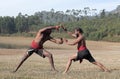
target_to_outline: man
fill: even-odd
[[[99,67],[104,71],[108,72],[109,70],[106,68],[100,63],[95,60],[90,53],[86,46],[85,37],[83,35],[83,30],[80,28],[75,29],[75,33],[73,34],[69,32],[64,28],[63,29],[69,33],[71,35],[77,38],[72,42],[70,43],[69,44],[68,40],[65,39],[63,40],[67,43],[66,44],[70,45],[74,45],[79,44],[77,46],[78,52],[74,54],[74,55],[70,57],[68,63],[67,63],[65,71],[62,73],[67,73],[72,63],[72,59],[74,61],[78,61],[79,59],[80,63],[81,63],[83,59],[85,59],[92,63],[93,64],[97,65]]]
[[[53,42],[58,44],[62,44],[63,42],[61,38],[60,40],[52,38],[50,35],[52,31],[52,30],[56,30],[54,29],[59,30],[60,26],[49,26],[51,27],[47,27],[39,30],[35,38],[32,42],[31,47],[30,45],[30,50],[29,48],[26,54],[25,52],[25,54],[20,62],[17,67],[13,72],[16,72],[26,59],[31,56],[34,52],[44,58],[47,57],[49,58],[49,61],[51,65],[52,70],[56,71],[55,66],[54,68],[54,63],[52,54],[43,48],[43,44],[47,41],[49,40]]]

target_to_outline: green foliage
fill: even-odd
[[[72,38],[72,37],[68,35],[68,34],[63,32],[62,34],[61,32],[59,33],[54,32],[54,34],[53,32],[51,36],[57,38]]]
[[[100,14],[100,17],[103,18],[105,17],[106,13],[105,14],[105,10],[104,8]]]
[[[0,17],[0,33],[5,33],[3,34],[11,33],[9,34],[14,33],[15,30],[14,17],[11,17],[8,16],[4,17]]]
[[[9,35],[21,36],[19,35],[26,36],[32,36],[36,35],[31,33],[32,32],[37,32],[38,30],[47,26],[51,26],[56,25],[62,23],[64,23],[65,27],[70,31],[74,31],[73,29],[77,27],[81,27],[84,31],[84,35],[90,40],[106,40],[110,41],[114,40],[114,38],[118,39],[119,42],[120,32],[120,14],[118,13],[114,14],[110,13],[106,13],[105,10],[101,10],[103,11],[98,15],[92,16],[89,14],[91,10],[89,7],[87,7],[83,9],[85,10],[76,10],[74,9],[70,10],[66,10],[66,12],[60,11],[56,11],[56,13],[54,9],[51,9],[51,11],[45,11],[37,12],[33,15],[30,16],[26,14],[27,15],[22,15],[22,13],[19,13],[18,16],[14,17],[4,16],[6,17],[0,17],[0,35],[6,35],[11,36]],[[60,30],[60,33],[53,32],[53,36],[67,37],[69,38],[71,37],[64,33],[63,34],[63,30]],[[110,37],[112,40],[107,39]],[[82,16],[83,15],[85,16]]]

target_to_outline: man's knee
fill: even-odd
[[[31,56],[33,53],[33,51],[27,51],[27,56]]]
[[[21,59],[25,61],[27,58],[31,56],[32,55],[30,55],[27,53],[25,53],[24,57]]]
[[[90,62],[93,64],[97,65],[97,62]]]
[[[93,62],[93,64],[97,65],[101,65],[101,63],[97,62]]]
[[[70,61],[72,61],[74,59],[70,57],[69,60]]]
[[[47,57],[52,58],[53,56],[50,52]]]

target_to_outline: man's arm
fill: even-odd
[[[70,32],[63,26],[61,26],[65,32],[66,32],[73,37],[77,38],[75,37],[77,37],[74,33]]]
[[[50,37],[49,41],[50,39],[50,41],[55,43],[58,44],[62,44],[63,43],[63,39],[62,38],[58,39],[57,39]]]
[[[63,40],[67,43],[66,44],[70,45],[74,45],[78,44],[78,42],[82,40],[82,37],[78,37],[77,39],[70,43],[69,44],[68,40]]]
[[[61,27],[59,26],[48,26],[50,27],[46,27],[44,28],[39,30],[39,32],[44,32],[45,30],[54,29],[59,29]]]
[[[77,38],[75,37],[77,37],[74,33],[67,31],[67,33],[73,37]]]

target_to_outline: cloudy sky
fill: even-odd
[[[106,9],[106,11],[110,11],[114,9],[119,5],[120,5],[120,0],[0,0],[0,16],[16,16],[20,11],[23,14],[27,14],[31,15],[35,13],[36,12],[44,10],[49,11],[50,11],[51,8],[55,9],[56,11],[61,10],[59,11],[64,11],[68,9],[83,9],[85,7],[95,8],[99,11],[103,9]]]

